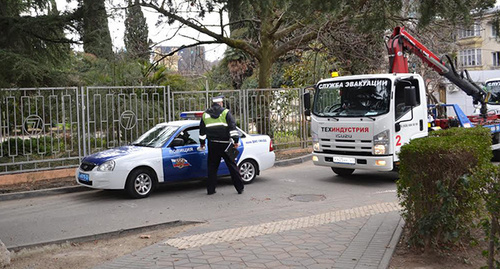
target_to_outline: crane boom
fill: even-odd
[[[387,43],[390,64],[389,71],[391,73],[409,73],[408,62],[405,52],[410,52],[417,56],[425,63],[439,74],[445,77],[468,95],[472,97],[475,103],[480,103],[482,116],[486,117],[487,112],[486,99],[486,93],[467,76],[459,75],[451,64],[444,62],[405,30],[404,27],[396,27],[394,30]]]

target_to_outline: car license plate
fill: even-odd
[[[350,164],[354,165],[355,163],[355,158],[347,157],[334,157],[333,159],[334,163],[346,164]]]
[[[90,179],[88,174],[83,173],[79,173],[78,178],[80,180],[88,182]]]

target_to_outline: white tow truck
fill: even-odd
[[[431,125],[440,128],[447,128],[452,126],[471,127],[478,124],[490,128],[492,133],[494,154],[499,149],[500,119],[496,113],[488,113],[487,108],[489,94],[469,79],[467,72],[457,73],[451,63],[446,63],[437,57],[402,28],[396,27],[387,44],[390,62],[390,72],[386,74],[361,75],[338,77],[321,80],[314,87],[314,101],[312,107],[310,93],[306,93],[304,100],[306,115],[311,117],[311,128],[313,147],[313,161],[315,165],[328,166],[338,175],[349,176],[357,169],[380,171],[391,171],[397,167],[399,160],[398,156],[401,146],[413,139],[427,136]],[[436,114],[435,105],[428,105],[424,80],[420,75],[409,73],[406,52],[412,52],[440,74],[445,77],[473,98],[474,102],[481,105],[480,115],[466,116],[458,105],[444,104],[455,111],[455,116],[441,119]],[[497,85],[492,82],[490,86]],[[500,105],[500,93],[498,97]]]

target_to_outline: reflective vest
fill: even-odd
[[[222,126],[227,127],[228,125],[226,120],[226,116],[229,111],[228,109],[224,109],[222,113],[220,114],[218,118],[212,118],[209,114],[205,112],[203,115],[203,120],[207,129],[215,127],[219,127]]]

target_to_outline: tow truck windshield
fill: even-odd
[[[486,91],[491,93],[491,95],[488,101],[488,104],[493,105],[500,105],[500,81],[491,81],[486,83]]]
[[[391,81],[387,79],[365,79],[361,80],[347,80],[321,83],[317,85],[313,110],[313,114],[322,117],[371,117],[387,113],[389,112],[390,100],[390,95]]]

